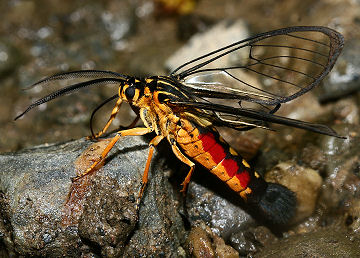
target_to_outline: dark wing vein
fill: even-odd
[[[199,93],[203,97],[211,98],[221,96],[220,92],[228,98],[243,100],[268,105],[275,105],[289,101],[305,93],[317,85],[329,73],[341,51],[344,41],[342,35],[332,29],[314,26],[310,27],[304,26],[298,26],[281,29],[259,34],[244,40],[239,41],[189,61],[175,69],[170,76],[184,83],[184,87],[193,88],[195,94]],[[231,55],[241,59],[238,64],[223,63]],[[247,81],[247,77],[241,78],[245,73],[256,78],[259,81]],[[225,78],[216,78],[216,72]]]

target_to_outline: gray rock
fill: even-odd
[[[352,39],[354,40],[347,41],[343,50],[342,54],[339,58],[334,68],[327,78],[325,78],[322,89],[322,94],[320,94],[320,101],[325,102],[340,98],[341,97],[352,94],[360,89],[360,39]]]
[[[60,257],[58,256],[77,257],[81,255],[93,256],[99,255],[108,257],[150,255],[167,255],[176,253],[183,238],[183,224],[177,212],[177,202],[172,199],[174,195],[161,170],[161,164],[155,155],[151,171],[151,179],[143,197],[137,224],[135,204],[147,155],[148,145],[139,137],[131,137],[120,140],[110,154],[104,166],[97,171],[71,184],[71,177],[76,176],[75,169],[80,167],[77,158],[81,153],[85,153],[85,159],[89,151],[94,151],[95,147],[85,150],[90,145],[90,141],[80,140],[48,146],[40,146],[17,153],[4,154],[0,156],[0,199],[1,213],[0,236],[6,247],[8,254],[27,256]]]
[[[360,238],[352,233],[340,232],[331,228],[325,228],[316,232],[300,235],[293,236],[286,239],[283,239],[272,245],[268,246],[268,248],[264,248],[261,252],[257,253],[254,257],[360,257],[360,251],[359,247],[360,243]]]
[[[240,197],[235,193],[227,189],[227,187],[223,182],[219,182],[213,177],[215,186],[211,185],[207,188],[192,181],[189,186],[189,190],[187,195],[186,206],[190,223],[194,226],[198,225],[200,221],[204,222],[211,227],[214,232],[226,239],[230,237],[235,232],[241,231],[245,225],[253,225],[254,221],[249,214],[242,209],[245,207]],[[208,175],[204,174],[204,177],[208,176],[208,182],[213,178]],[[202,172],[200,168],[198,173]],[[214,193],[215,190],[220,192]]]

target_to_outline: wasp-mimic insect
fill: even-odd
[[[118,131],[98,159],[85,171],[72,180],[76,180],[92,172],[105,158],[116,142],[124,136],[144,135],[155,131],[156,135],[149,143],[150,148],[138,200],[138,206],[148,180],[148,173],[155,146],[166,137],[175,156],[190,167],[190,171],[184,179],[182,191],[186,189],[196,164],[199,163],[224,182],[269,221],[276,224],[286,223],[294,214],[296,203],[296,198],[294,193],[282,185],[267,182],[233,149],[223,140],[214,126],[233,128],[237,130],[247,130],[258,127],[267,129],[270,122],[299,128],[322,134],[339,137],[332,129],[326,126],[287,118],[275,115],[281,104],[296,98],[315,87],[331,70],[343,46],[343,36],[332,29],[321,27],[303,27],[285,28],[264,33],[234,43],[194,59],[182,65],[166,76],[154,76],[146,78],[137,78],[108,71],[88,70],[69,72],[53,75],[32,85],[47,85],[59,80],[82,79],[83,81],[58,90],[36,101],[15,119],[20,117],[36,106],[85,87],[112,84],[118,85],[118,93],[105,101],[100,107],[106,102],[117,99],[115,106],[105,127],[93,137],[98,138],[107,130],[118,112],[122,102],[128,102],[143,122],[144,126]],[[91,119],[98,108],[92,114]]]

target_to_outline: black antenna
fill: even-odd
[[[24,112],[17,116],[14,120],[16,120],[21,117],[35,107],[47,102],[48,102],[56,98],[73,92],[79,89],[90,86],[96,86],[110,84],[115,84],[122,83],[126,80],[123,79],[113,78],[98,78],[100,79],[96,79],[71,85],[54,92],[36,101],[29,106],[28,107]]]

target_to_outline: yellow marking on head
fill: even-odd
[[[145,78],[146,83],[151,83],[154,79],[147,78],[146,80]]]
[[[134,101],[135,101],[139,98],[140,90],[139,89],[135,89],[135,94],[133,98],[131,99]]]
[[[239,154],[231,147],[229,147],[229,150],[232,155],[236,156]]]
[[[121,98],[125,100],[127,100],[126,96],[125,95],[125,91],[129,86],[128,84],[124,84],[123,87],[119,87],[119,93],[118,93]]]
[[[243,159],[242,162],[245,167],[250,168],[250,166],[247,162],[247,161]]]
[[[256,178],[260,178],[260,176],[255,170],[254,174]]]

